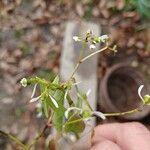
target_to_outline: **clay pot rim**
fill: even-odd
[[[106,98],[105,102],[107,106],[108,105],[115,113],[115,111],[120,112],[122,111],[117,107],[117,106],[113,104],[111,99],[109,95],[109,93],[107,93],[108,89],[108,83],[109,79],[113,73],[115,73],[116,70],[123,68],[127,68],[136,69],[133,67],[128,63],[120,63],[118,64],[117,64],[108,69],[105,75],[105,78],[104,76],[102,83],[103,81],[102,86],[103,86],[102,90],[104,91],[102,91],[104,94]],[[139,77],[140,76],[143,80],[145,84],[145,80],[143,76],[141,75],[139,71],[135,70]],[[140,105],[140,100],[139,103]]]

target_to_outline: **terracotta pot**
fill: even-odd
[[[128,111],[137,107],[140,107],[142,104],[142,102],[138,95],[138,89],[141,84],[143,84],[145,85],[143,90],[142,93],[143,95],[149,93],[148,90],[148,82],[146,82],[144,75],[140,72],[139,72],[137,68],[131,67],[130,65],[126,64],[117,64],[110,68],[106,73],[100,84],[100,93],[99,91],[100,96],[100,100],[98,101],[100,105],[100,108],[105,112],[121,112]],[[150,110],[150,107],[144,107],[143,111],[135,113],[131,115],[128,115],[120,116],[121,118],[134,120],[141,119],[145,117],[149,114]]]

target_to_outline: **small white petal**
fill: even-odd
[[[144,102],[144,100],[141,94],[142,88],[143,90],[144,85],[141,85],[138,89],[138,94],[142,101]]]
[[[91,114],[94,115],[95,115],[103,119],[104,121],[106,119],[105,115],[101,112],[97,111],[95,111]]]
[[[93,44],[96,44],[96,41],[92,41]]]
[[[76,41],[81,41],[78,36],[73,36],[73,40]]]
[[[108,35],[103,35],[98,38],[100,38],[102,42],[104,42],[109,39]]]
[[[103,35],[102,34],[101,39],[105,40],[109,38],[108,35]]]
[[[42,116],[42,112],[39,112],[36,116],[38,117],[36,118],[41,118]]]
[[[92,34],[92,30],[88,29],[86,33],[88,34]]]
[[[42,106],[42,104],[40,102],[36,104],[36,108],[41,108]]]
[[[80,115],[82,112],[83,111],[79,108],[75,107],[72,107],[68,108],[65,112],[65,116],[68,120],[69,113],[70,111],[75,110],[79,111]]]
[[[90,94],[91,92],[91,89],[89,89],[86,94],[87,98]]]
[[[67,89],[64,95],[64,101],[68,100],[67,99],[68,90]]]
[[[70,133],[69,138],[72,142],[76,142],[77,140],[76,136],[72,134],[71,135]]]
[[[56,108],[60,107],[58,105],[58,104],[54,98],[49,94],[50,97],[52,101]]]
[[[97,47],[93,44],[92,44],[88,47],[91,49],[95,49]]]
[[[33,90],[31,97],[32,99],[34,96],[36,91],[37,85],[38,84],[35,84]]]
[[[41,95],[40,96],[33,98],[29,101],[31,103],[36,101],[40,99]]]
[[[70,141],[74,143],[75,141],[76,143],[77,139],[75,135],[76,134],[70,133],[65,134],[63,135],[67,141],[69,138]]]

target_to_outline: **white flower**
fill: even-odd
[[[69,139],[72,143],[73,141],[73,143],[77,141],[77,139],[75,135],[76,134],[74,134],[70,132],[71,133],[63,134],[63,135],[66,140],[68,140]]]
[[[38,101],[41,97],[41,94],[40,96],[33,98],[29,101],[30,103]]]
[[[80,115],[82,113],[82,109],[75,107],[72,107],[68,108],[65,112],[65,116],[68,120],[69,113],[70,111],[75,110],[79,111]]]
[[[37,118],[41,118],[42,116],[42,112],[39,112],[36,116]]]
[[[92,34],[92,30],[88,29],[86,33],[87,34]]]
[[[78,36],[73,36],[73,40],[76,41],[81,41]]]
[[[105,116],[104,113],[97,111],[93,111],[92,114],[93,115],[97,116],[104,120],[107,118]]]
[[[25,78],[23,78],[20,82],[23,87],[26,87],[27,85],[27,79]]]
[[[52,97],[49,93],[49,96],[51,99],[56,108],[60,107],[58,105],[58,104],[54,98],[55,97]]]
[[[144,102],[144,100],[141,94],[142,88],[143,90],[144,85],[141,85],[138,89],[138,94],[142,101]]]
[[[103,42],[104,42],[109,39],[108,35],[103,35],[98,38]]]
[[[91,49],[95,49],[97,47],[93,44],[92,44],[88,47]]]
[[[33,90],[31,97],[32,99],[34,96],[36,91],[37,85],[38,84],[35,84]]]

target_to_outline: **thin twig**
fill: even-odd
[[[128,114],[132,114],[133,113],[141,111],[139,110],[141,109],[137,108],[129,111],[124,112],[112,113],[105,113],[103,114],[107,117],[117,116],[120,116]]]
[[[24,150],[28,150],[28,147],[24,144],[17,138],[15,136],[0,130],[0,137],[1,135],[6,137],[13,141]]]
[[[34,139],[30,145],[29,144],[28,150],[30,150],[32,146],[36,144],[41,137],[43,137],[45,132],[49,127],[50,126],[46,125],[45,126],[40,134]]]
[[[40,134],[36,137],[28,147],[28,150],[30,150],[32,146],[36,144],[41,137],[43,137],[47,129],[51,127],[52,125],[51,124],[51,120],[53,115],[52,113],[48,119],[47,123]]]
[[[107,49],[108,49],[108,46],[105,46],[105,47],[92,53],[78,61],[78,62],[75,67],[73,73],[71,74],[70,81],[72,79],[75,73],[79,67],[81,63],[82,63],[89,58]]]
[[[101,49],[94,52],[87,56],[82,59],[81,59],[80,63],[84,62],[84,61],[93,56],[109,48],[107,47],[109,46],[105,46],[105,47]]]

